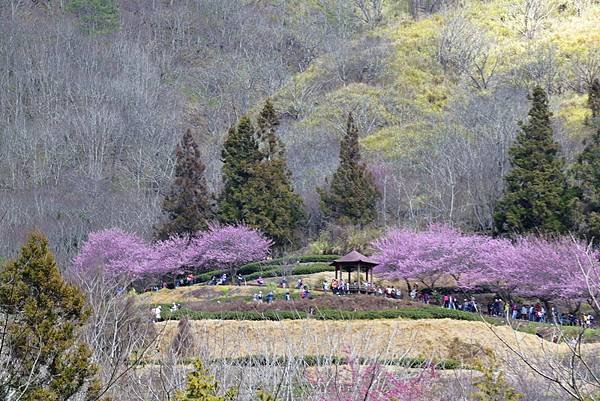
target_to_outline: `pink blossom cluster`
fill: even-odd
[[[431,225],[427,231],[418,231],[406,228],[393,230],[372,244],[376,250],[375,259],[381,262],[377,269],[384,277],[392,279],[418,280],[431,287],[443,276],[449,275],[459,282],[463,274],[470,272],[477,267],[480,261],[480,251],[487,238],[482,236],[464,234],[453,228],[442,225]]]
[[[257,230],[241,225],[220,226],[215,224],[211,224],[206,232],[200,233],[192,239],[186,251],[189,265],[205,268],[230,268],[266,258],[272,245],[272,241],[268,240]]]
[[[443,276],[454,278],[459,286],[466,289],[482,286],[530,297],[537,297],[544,300],[583,300],[589,298],[590,292],[596,293],[598,283],[589,283],[590,272],[600,272],[600,254],[585,244],[568,237],[554,238],[525,237],[513,241],[463,233],[447,226],[432,226],[423,232],[407,229],[394,229],[372,244],[376,251],[374,256],[381,264],[375,269],[385,277],[389,278],[419,281],[431,288]]]
[[[186,268],[204,269],[213,268],[227,269],[254,261],[263,260],[269,253],[272,242],[266,238],[257,230],[242,225],[228,226],[221,226],[214,224],[207,231],[198,233],[193,237],[184,237],[174,236],[166,240],[150,244],[137,235],[115,228],[90,233],[73,262],[73,268],[77,271],[82,272],[101,269],[105,273],[112,276],[121,275],[140,276],[144,275],[173,273]]]
[[[113,228],[90,233],[87,240],[81,247],[73,262],[73,268],[76,272],[83,273],[87,271],[93,271],[101,270],[107,274],[112,276],[126,274],[137,273],[145,269],[150,251],[148,244],[140,237],[135,234],[128,233],[118,228]]]

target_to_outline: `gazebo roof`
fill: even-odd
[[[340,265],[364,264],[367,265],[375,266],[379,264],[378,262],[356,251],[352,251],[341,258],[335,260],[330,264],[331,266]]]

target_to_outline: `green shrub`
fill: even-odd
[[[197,281],[200,282],[206,282],[210,281],[213,276],[218,277],[222,276],[223,271],[221,270],[213,270],[200,274],[197,275]]]
[[[340,257],[336,255],[306,255],[308,256],[290,257],[281,258],[258,262],[249,263],[239,268],[237,272],[243,276],[247,280],[252,280],[256,279],[260,276],[267,277],[273,277],[280,276],[284,265],[289,265],[293,274],[308,274],[317,273],[325,271],[332,271],[335,269],[328,263]],[[224,271],[223,269],[215,269],[197,275],[198,282],[207,282],[214,276],[218,277],[222,275]]]
[[[243,266],[238,269],[238,272],[243,275],[265,270],[271,270],[264,267],[271,266],[293,265],[299,263],[326,263],[331,262],[340,257],[337,255],[305,255],[307,256],[291,257],[285,257],[263,261],[250,263]]]
[[[442,319],[446,318],[460,320],[476,321],[480,319],[478,315],[466,312],[433,307],[423,307],[419,308],[412,308],[366,311],[317,310],[312,318],[319,320],[359,320],[392,319],[400,318],[409,319]],[[216,312],[194,311],[184,307],[174,312],[169,311],[167,307],[163,315],[164,320],[178,320],[185,316],[192,320],[204,320],[208,319],[227,320],[248,320],[252,321],[269,320],[290,320],[305,319],[309,317],[306,311],[291,311],[293,310],[279,311],[275,310],[262,312],[250,311],[230,311]]]
[[[329,271],[334,271],[334,267],[329,265],[325,263],[312,263],[310,264],[303,264],[295,266],[290,269],[290,273],[294,275],[305,275],[324,272]],[[282,276],[283,271],[281,266],[277,266],[277,267],[262,271],[259,271],[245,275],[244,277],[247,281],[254,280],[260,277],[266,278],[271,277],[277,277]]]
[[[233,387],[226,390],[223,396],[219,396],[219,382],[213,377],[200,360],[196,360],[193,362],[194,370],[187,375],[187,387],[183,390],[177,390],[175,398],[178,401],[232,401],[236,398],[237,392]]]

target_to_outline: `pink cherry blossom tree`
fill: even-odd
[[[514,293],[527,297],[536,297],[547,303],[559,300],[569,302],[572,310],[577,310],[579,304],[583,301],[589,301],[592,295],[586,281],[585,270],[587,264],[598,265],[599,255],[584,243],[580,242],[568,237],[552,239],[545,239],[537,237],[519,238],[512,246],[514,250],[510,251],[513,255],[509,263],[504,263],[504,271],[498,271],[497,276],[504,276],[504,281],[513,288]],[[503,262],[493,255],[487,262],[490,267]]]
[[[377,269],[384,277],[394,279],[416,280],[433,289],[442,276],[452,276],[460,287],[469,290],[485,286],[509,298],[513,294],[528,297],[536,297],[545,302],[560,300],[573,303],[573,310],[584,300],[591,304],[600,292],[595,280],[599,267],[600,254],[585,244],[568,237],[554,238],[527,237],[512,241],[483,236],[465,234],[446,226],[432,226],[427,230],[420,232],[408,229],[392,230],[373,244],[376,251],[375,257],[381,262]]]
[[[78,273],[95,272],[99,271],[110,276],[130,276],[138,274],[143,271],[148,262],[148,258],[151,253],[151,248],[142,238],[134,234],[129,233],[117,228],[113,228],[90,233],[87,240],[82,246],[72,265],[73,270]]]
[[[485,237],[478,245],[474,258],[474,262],[467,271],[464,272],[459,281],[459,286],[466,290],[471,290],[484,286],[502,295],[502,298],[510,298],[515,288],[515,281],[508,272],[513,270],[516,265],[522,266],[522,258],[517,248],[507,239],[500,238],[496,239],[489,237]]]
[[[238,267],[250,262],[262,260],[268,256],[272,242],[257,230],[243,225],[235,225],[223,226],[216,224],[211,224],[206,232],[198,234],[191,242],[186,256],[192,266],[199,267],[203,269],[216,269],[231,270],[235,271]]]
[[[441,277],[450,276],[460,283],[464,274],[473,270],[478,263],[480,249],[488,238],[481,236],[464,234],[453,228],[442,225],[431,225],[428,230],[421,232],[406,228],[391,230],[383,237],[372,244],[375,250],[374,258],[381,262],[374,270],[389,279],[399,279],[419,281],[432,290]]]
[[[217,268],[234,269],[246,263],[265,259],[269,253],[272,242],[257,230],[242,225],[224,226],[212,224],[206,232],[200,232],[193,238],[175,236],[151,245],[138,236],[116,228],[90,233],[73,262],[73,270],[79,272],[99,270],[106,274],[114,276],[123,275],[134,277],[175,273],[188,267],[203,269]]]
[[[180,272],[183,273],[183,269],[191,264],[191,260],[192,256],[190,247],[191,239],[184,236],[173,236],[168,239],[154,243],[150,248],[149,254],[144,262],[140,267],[139,274],[144,275],[150,275],[154,274],[161,275]]]

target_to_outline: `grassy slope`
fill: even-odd
[[[210,320],[192,321],[192,330],[200,348],[199,352],[212,358],[239,357],[254,355],[272,356],[339,355],[348,347],[354,350],[357,355],[370,356],[376,355],[381,358],[398,358],[406,352],[409,357],[443,360],[469,360],[480,355],[485,348],[497,351],[505,350],[495,333],[513,346],[520,346],[522,350],[539,354],[542,350],[542,344],[539,338],[531,334],[514,332],[505,326],[491,328],[482,322],[471,322],[452,320],[424,320],[373,320],[327,321],[305,320],[265,321],[232,321]],[[176,331],[177,322],[170,321],[156,325],[162,335],[161,350],[167,347]],[[545,351],[565,350],[565,346],[544,342]],[[597,343],[585,346],[597,348]]]
[[[282,109],[300,109],[300,118],[291,124],[306,132],[323,127],[337,127],[340,123],[339,110],[356,110],[375,122],[374,127],[362,141],[366,148],[373,151],[384,151],[390,156],[402,154],[414,146],[415,141],[426,141],[429,135],[434,135],[435,123],[446,111],[445,106],[455,98],[465,95],[465,90],[455,75],[444,71],[436,59],[437,41],[445,21],[451,15],[443,14],[433,15],[415,22],[402,11],[396,9],[387,11],[384,24],[356,39],[357,44],[367,37],[374,39],[370,43],[391,48],[383,70],[376,79],[370,82],[343,82],[336,78],[335,56],[324,55],[306,71],[296,77],[275,96]],[[584,57],[590,48],[597,47],[600,42],[600,4],[593,5],[579,17],[571,7],[561,13],[557,9],[543,25],[542,31],[531,40],[527,39],[517,31],[517,22],[510,14],[517,0],[497,0],[486,2],[467,0],[461,13],[474,25],[482,29],[492,42],[491,58],[502,60],[497,73],[504,74],[532,62],[536,52],[552,51],[556,53],[560,79],[572,78],[571,60]],[[563,87],[563,93],[553,97],[553,106],[558,117],[569,134],[573,136],[588,135],[583,124],[589,113],[586,107],[586,96]],[[298,105],[298,93],[312,93],[302,105]],[[361,57],[361,52],[368,51],[369,45],[358,45],[355,57]]]

